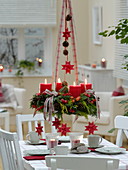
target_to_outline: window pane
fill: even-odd
[[[35,61],[37,57],[38,58],[39,58],[43,59],[44,53],[44,41],[42,37],[42,39],[40,38],[26,38],[25,41],[25,48],[26,52],[25,56],[26,54],[26,59],[28,59],[32,61]]]
[[[17,34],[17,29],[13,28],[0,28],[0,36],[16,36]]]
[[[17,39],[13,38],[14,39],[9,39],[5,38],[7,39],[1,39],[0,37],[0,63],[4,65],[5,69],[6,68],[9,66],[11,66],[15,64],[17,60],[18,48],[18,43]]]
[[[24,30],[25,36],[39,36],[44,37],[45,31],[44,33],[44,29],[40,28],[27,28]]]

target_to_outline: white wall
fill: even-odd
[[[95,6],[101,6],[102,8],[102,19],[103,23],[102,24],[103,30],[107,29],[108,27],[114,25],[115,15],[115,0],[89,0],[89,61],[90,63],[94,63],[95,62],[100,63],[100,62],[102,58],[106,58],[107,62],[107,67],[109,68],[113,68],[114,66],[114,56],[115,58],[114,49],[114,42],[115,42],[113,37],[105,38],[101,39],[103,40],[102,45],[94,45],[92,41],[92,8]]]

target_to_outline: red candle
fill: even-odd
[[[80,83],[81,89],[81,93],[84,93],[85,91],[85,84],[84,83]]]
[[[46,89],[50,90],[51,92],[52,88],[52,84],[51,83],[47,83],[45,78],[45,83],[40,83],[40,93],[44,92]]]
[[[49,148],[54,148],[56,145],[57,147],[58,141],[54,139],[52,139],[48,141],[48,148],[51,149]]]
[[[61,79],[58,79],[58,83],[56,83],[56,89],[55,89],[57,92],[62,88],[62,84],[60,80]]]
[[[81,86],[79,85],[70,85],[69,88],[69,94],[70,92],[73,96],[73,97],[77,98],[76,97],[80,96],[81,92]]]
[[[89,83],[84,86],[86,86],[86,90],[91,89],[92,89],[92,85],[93,84]]]

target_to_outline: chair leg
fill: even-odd
[[[123,132],[122,129],[119,129],[117,134],[116,143],[117,146],[121,147],[122,145]]]

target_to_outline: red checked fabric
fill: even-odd
[[[2,83],[0,79],[0,102],[4,102],[5,101],[2,89]]]

